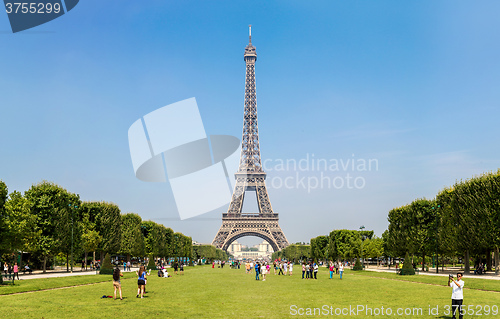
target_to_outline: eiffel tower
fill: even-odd
[[[244,117],[241,154],[239,168],[235,174],[236,182],[232,197],[227,213],[223,213],[222,220],[222,225],[212,243],[215,247],[226,250],[233,241],[243,236],[256,236],[264,239],[273,247],[274,251],[278,251],[288,246],[288,242],[278,223],[278,214],[273,212],[265,183],[266,174],[262,168],[258,132],[255,75],[255,63],[257,59],[256,49],[251,42],[251,26],[249,26],[249,43],[245,49],[244,58],[246,65],[245,98],[244,103]],[[259,213],[241,213],[246,191],[255,191],[258,205]]]

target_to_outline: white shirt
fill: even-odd
[[[339,266],[339,271],[343,271],[344,269],[343,265],[341,263]]]
[[[450,283],[450,287],[452,287],[452,299],[459,300],[463,300],[463,293],[464,281],[462,280],[457,281],[457,282],[460,286],[459,288],[453,281]]]

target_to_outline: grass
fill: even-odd
[[[407,281],[430,284],[437,285],[446,285],[448,280],[447,276],[429,276],[425,275],[405,276],[398,275],[394,273],[378,272],[368,271],[364,271],[356,274],[357,275],[379,278],[383,278],[397,280]],[[464,275],[463,279],[465,283],[466,290],[469,289],[487,290],[490,291],[500,292],[500,281],[496,280],[489,280],[476,278],[472,278],[467,275]]]
[[[0,313],[6,318],[86,318],[98,315],[102,318],[123,317],[140,318],[247,318],[251,317],[264,318],[276,318],[305,317],[291,314],[301,308],[306,314],[309,307],[312,314],[317,307],[316,315],[305,315],[307,317],[371,318],[364,312],[342,316],[322,316],[318,311],[331,306],[333,310],[360,306],[381,309],[391,308],[394,318],[451,318],[444,315],[445,307],[450,305],[451,288],[445,286],[447,281],[442,277],[431,277],[432,283],[441,285],[428,285],[417,282],[394,280],[382,276],[378,278],[375,273],[346,271],[343,280],[339,280],[337,274],[332,280],[328,279],[328,272],[322,268],[318,275],[318,280],[303,280],[297,271],[292,277],[269,275],[267,281],[256,281],[254,274],[245,274],[245,270],[222,269],[200,266],[195,268],[187,267],[184,275],[174,275],[171,279],[149,276],[146,296],[143,300],[135,298],[137,290],[135,276],[122,280],[124,300],[100,299],[102,295],[113,295],[111,276],[80,276],[73,280],[82,284],[89,283],[84,277],[108,277],[106,282],[66,289],[52,290],[21,294],[0,296]],[[500,305],[500,293],[469,289],[464,292],[466,305]],[[41,285],[32,283],[33,287],[59,287],[64,284],[75,284],[66,277],[48,279]],[[422,309],[421,314],[396,315],[397,308]],[[485,316],[484,310],[481,315],[467,315],[466,318],[496,318],[500,316]],[[439,315],[429,315],[429,305],[433,308],[438,307]],[[3,286],[0,291],[8,293],[17,287]],[[413,280],[420,280],[421,276],[411,276]],[[493,285],[500,284],[497,280]]]

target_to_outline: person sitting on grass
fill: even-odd
[[[121,283],[120,277],[123,277],[123,275],[120,271],[118,267],[114,268],[113,277],[114,297],[115,301],[116,299],[116,295],[117,289],[119,290],[120,300],[123,300],[122,294]]]

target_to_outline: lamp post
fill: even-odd
[[[364,264],[363,249],[363,245],[364,239],[363,241],[363,236],[361,233],[362,245],[361,250],[362,267],[364,270]],[[365,226],[363,225],[359,228],[360,230],[361,232],[364,228],[365,230]]]
[[[73,273],[73,265],[74,261],[73,256],[73,243],[74,235],[73,237],[74,229],[74,209],[72,208],[78,208],[78,206],[76,205],[69,204],[68,206],[70,207],[71,211],[71,219],[72,223],[71,234],[71,273]]]

